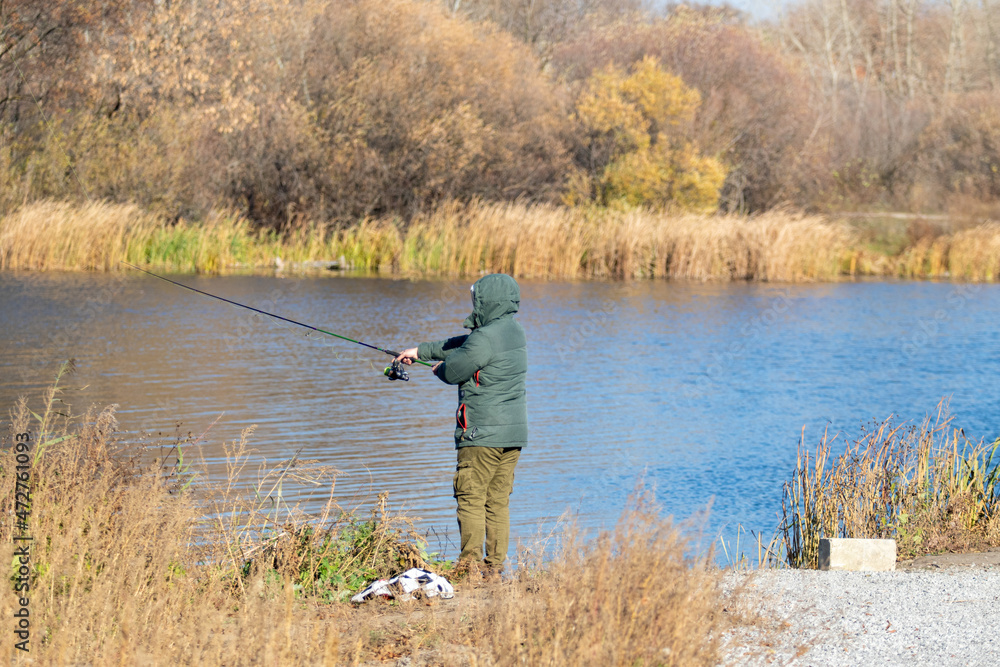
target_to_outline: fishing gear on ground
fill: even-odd
[[[401,353],[373,345],[338,334],[272,313],[194,288],[184,284],[159,275],[123,261],[121,263],[130,268],[142,272],[166,282],[193,292],[242,308],[258,313],[264,316],[299,326],[349,342],[357,344],[396,357]],[[391,365],[384,369],[383,375],[391,381],[399,380],[409,381],[409,374],[398,360],[394,359]],[[433,365],[420,359],[415,362],[429,367]]]

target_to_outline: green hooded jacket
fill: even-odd
[[[520,291],[515,279],[505,274],[492,274],[480,278],[472,287],[473,311],[463,324],[472,333],[437,342],[421,343],[418,348],[419,360],[442,360],[436,374],[444,383],[458,385],[459,407],[456,414],[455,447],[474,446],[497,447],[524,447],[527,442],[527,414],[525,388],[527,366],[526,337],[522,326],[512,317],[519,309]]]

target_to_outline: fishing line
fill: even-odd
[[[400,356],[398,352],[360,341],[279,315],[272,313],[216,295],[204,291],[164,277],[124,261],[120,262],[126,266],[187,290],[221,301],[237,307],[246,309],[269,318],[275,321],[287,322],[310,330],[369,348],[396,357]],[[385,369],[384,374],[391,380],[409,380],[408,374],[394,358],[393,364]],[[432,364],[418,359],[414,362],[430,367]]]

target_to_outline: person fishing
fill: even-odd
[[[455,438],[457,461],[454,483],[461,547],[457,570],[462,571],[500,572],[505,561],[509,544],[509,497],[513,489],[514,473],[522,448],[527,444],[527,414],[525,384],[527,368],[527,349],[524,329],[513,316],[519,310],[520,290],[516,281],[507,274],[491,274],[478,279],[472,287],[473,311],[462,325],[471,333],[436,342],[426,342],[402,352],[395,358],[398,363],[437,361],[433,368],[434,374],[445,383],[458,386]]]
[[[502,273],[484,276],[472,286],[473,313],[462,323],[472,333],[398,352],[200,290],[123,261],[124,266],[197,294],[247,310],[277,321],[295,325],[395,357],[392,365],[383,371],[388,380],[409,381],[409,375],[401,365],[416,363],[431,367],[436,376],[446,383],[460,386],[455,441],[458,452],[454,486],[462,548],[459,561],[463,569],[497,571],[503,567],[509,544],[509,498],[520,451],[527,443],[527,423],[525,381],[527,366],[526,339],[523,327],[512,317],[519,309],[520,291],[515,279]]]

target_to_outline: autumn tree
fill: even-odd
[[[691,126],[692,136],[703,151],[719,157],[728,167],[727,178],[720,191],[720,205],[729,211],[760,211],[796,198],[795,184],[804,154],[808,152],[813,120],[808,107],[808,82],[798,71],[796,63],[768,41],[762,30],[747,26],[739,14],[725,8],[707,7],[699,9],[679,6],[665,17],[652,17],[639,21],[622,21],[593,28],[559,47],[552,63],[570,81],[582,79],[609,63],[625,69],[649,55],[701,94],[701,103]]]
[[[573,205],[590,202],[605,206],[643,206],[712,212],[717,206],[719,189],[725,177],[725,170],[717,160],[701,155],[690,137],[690,126],[700,103],[699,93],[687,87],[680,78],[663,70],[654,58],[645,58],[626,71],[611,65],[593,74],[585,83],[575,105],[574,118],[578,128],[577,166],[571,176],[565,200]]]
[[[605,24],[621,17],[639,14],[643,8],[643,0],[444,0],[446,6],[456,13],[460,13],[477,22],[490,22],[529,46],[540,59],[543,65],[549,62],[553,52],[560,44],[577,36],[588,27]]]
[[[990,126],[997,118],[986,110],[1000,83],[997,32],[1000,21],[1000,5],[994,0],[947,0],[935,2],[928,0],[808,0],[790,8],[773,31],[788,53],[803,63],[801,69],[809,77],[809,105],[816,117],[814,136],[824,149],[811,172],[816,175],[803,202],[828,208],[863,207],[898,207],[919,210],[943,210],[952,197],[992,196],[991,170],[982,171],[973,161],[989,167],[997,163]],[[968,151],[977,156],[974,160],[961,158]]]

